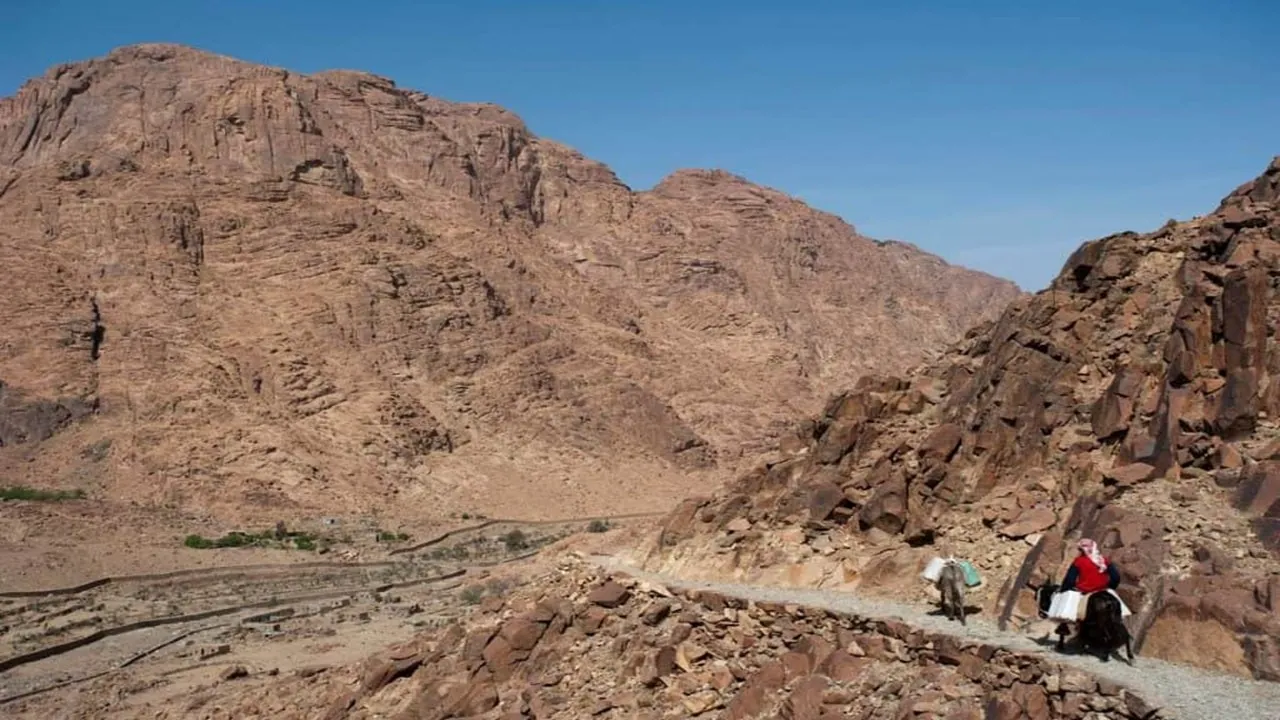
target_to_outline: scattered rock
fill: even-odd
[[[615,608],[625,603],[630,597],[630,590],[611,580],[610,579],[592,591],[588,597],[589,601],[604,608]]]
[[[1040,533],[1053,527],[1057,521],[1057,517],[1053,510],[1048,508],[1033,508],[1023,512],[1016,517],[1012,523],[1002,528],[1001,535],[1015,539],[1021,538],[1036,533]]]

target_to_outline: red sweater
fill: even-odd
[[[1080,555],[1073,561],[1072,566],[1077,572],[1074,590],[1086,594],[1097,592],[1107,589],[1110,581],[1109,573],[1098,568],[1091,559],[1084,555]],[[1108,559],[1108,566],[1111,566]]]

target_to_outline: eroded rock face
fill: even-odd
[[[886,578],[877,568],[925,561],[932,551],[971,557],[989,577],[977,597],[1005,619],[1034,617],[1026,582],[1059,579],[1080,535],[1096,538],[1123,570],[1125,596],[1137,613],[1138,634],[1172,637],[1180,626],[1210,627],[1215,643],[1230,645],[1212,665],[1266,677],[1280,627],[1274,610],[1257,610],[1236,599],[1204,605],[1177,578],[1211,578],[1213,592],[1239,599],[1276,576],[1280,549],[1280,473],[1276,473],[1280,410],[1280,292],[1280,161],[1277,157],[1261,176],[1230,194],[1212,214],[1145,234],[1121,233],[1086,244],[1073,254],[1049,290],[1014,302],[998,321],[976,327],[945,356],[903,377],[867,378],[830,401],[823,415],[804,424],[781,449],[784,459],[747,474],[700,507],[717,522],[690,526],[680,541],[662,546],[649,559],[655,569],[677,560],[681,567],[760,574],[762,565],[803,564],[817,582],[838,586],[837,576],[870,591],[868,583]],[[849,512],[830,515],[796,548],[781,540],[796,523],[792,497],[819,480],[842,488]],[[740,517],[750,520],[754,536],[719,537],[720,528]],[[885,591],[906,592],[910,583],[898,582]],[[1174,647],[1153,640],[1157,655]]]
[[[606,167],[532,133],[513,114],[491,105],[448,103],[363,72],[329,72],[306,76],[174,46],[145,44],[51,70],[0,103],[0,259],[10,280],[0,298],[7,333],[0,347],[0,445],[29,447],[0,454],[0,471],[21,463],[33,476],[58,477],[87,444],[110,438],[112,454],[92,470],[104,495],[133,501],[197,506],[228,514],[296,508],[361,511],[376,504],[450,510],[460,485],[483,497],[527,496],[531,512],[618,508],[609,479],[709,470],[768,446],[792,413],[812,411],[827,393],[867,372],[913,363],[1020,294],[1011,284],[954,267],[906,245],[874,243],[834,217],[724,172],[679,171],[648,192],[631,192]],[[665,491],[626,495],[657,508],[673,500]],[[555,481],[532,493],[524,481],[552,473]],[[481,473],[475,466],[505,456],[507,465]],[[92,433],[77,421],[95,416]]]
[[[1074,669],[979,643],[923,632],[895,621],[874,621],[797,607],[752,603],[708,592],[673,593],[622,577],[606,579],[565,571],[529,583],[533,596],[521,593],[501,608],[474,616],[468,626],[426,635],[369,659],[359,667],[331,670],[305,681],[281,680],[249,691],[230,687],[212,701],[231,716],[250,716],[287,707],[284,717],[521,718],[650,717],[792,718],[799,720],[850,717],[884,720],[904,718],[1033,718],[1051,720],[1094,717],[1155,719],[1165,715],[1142,697]],[[590,597],[604,587],[627,589],[628,599],[610,608],[599,632],[586,637],[576,629],[575,617],[602,607]],[[654,615],[654,606],[671,606],[671,613]]]

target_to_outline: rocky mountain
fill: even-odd
[[[199,508],[223,517],[328,512],[484,510],[490,514],[535,516],[667,507],[682,492],[773,443],[789,418],[817,411],[824,396],[868,373],[917,363],[1022,294],[1012,284],[947,264],[908,245],[871,241],[837,218],[721,171],[679,171],[643,193],[629,189],[604,165],[531,133],[515,115],[491,105],[446,102],[365,73],[338,71],[306,76],[175,46],[145,44],[51,70],[0,103],[0,319],[0,474],[11,483],[86,489],[92,497],[160,508]],[[641,491],[618,495],[619,482]]]
[[[1060,577],[1078,536],[1095,537],[1120,568],[1143,653],[1259,678],[1280,680],[1280,343],[1280,161],[1277,157],[1261,176],[1235,190],[1210,214],[1143,234],[1126,232],[1087,243],[1072,255],[1050,289],[1014,302],[999,320],[975,328],[945,356],[908,375],[864,378],[782,442],[776,455],[714,496],[688,500],[668,518],[647,562],[668,572],[727,576],[765,582],[927,596],[917,573],[929,556],[951,554],[974,559],[986,581],[978,596],[1003,625],[1035,620],[1029,585]]]

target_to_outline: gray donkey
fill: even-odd
[[[940,572],[936,585],[940,593],[941,605],[943,611],[949,620],[958,619],[962,625],[966,625],[965,614],[965,580],[963,571],[958,561],[954,559],[948,559]]]

